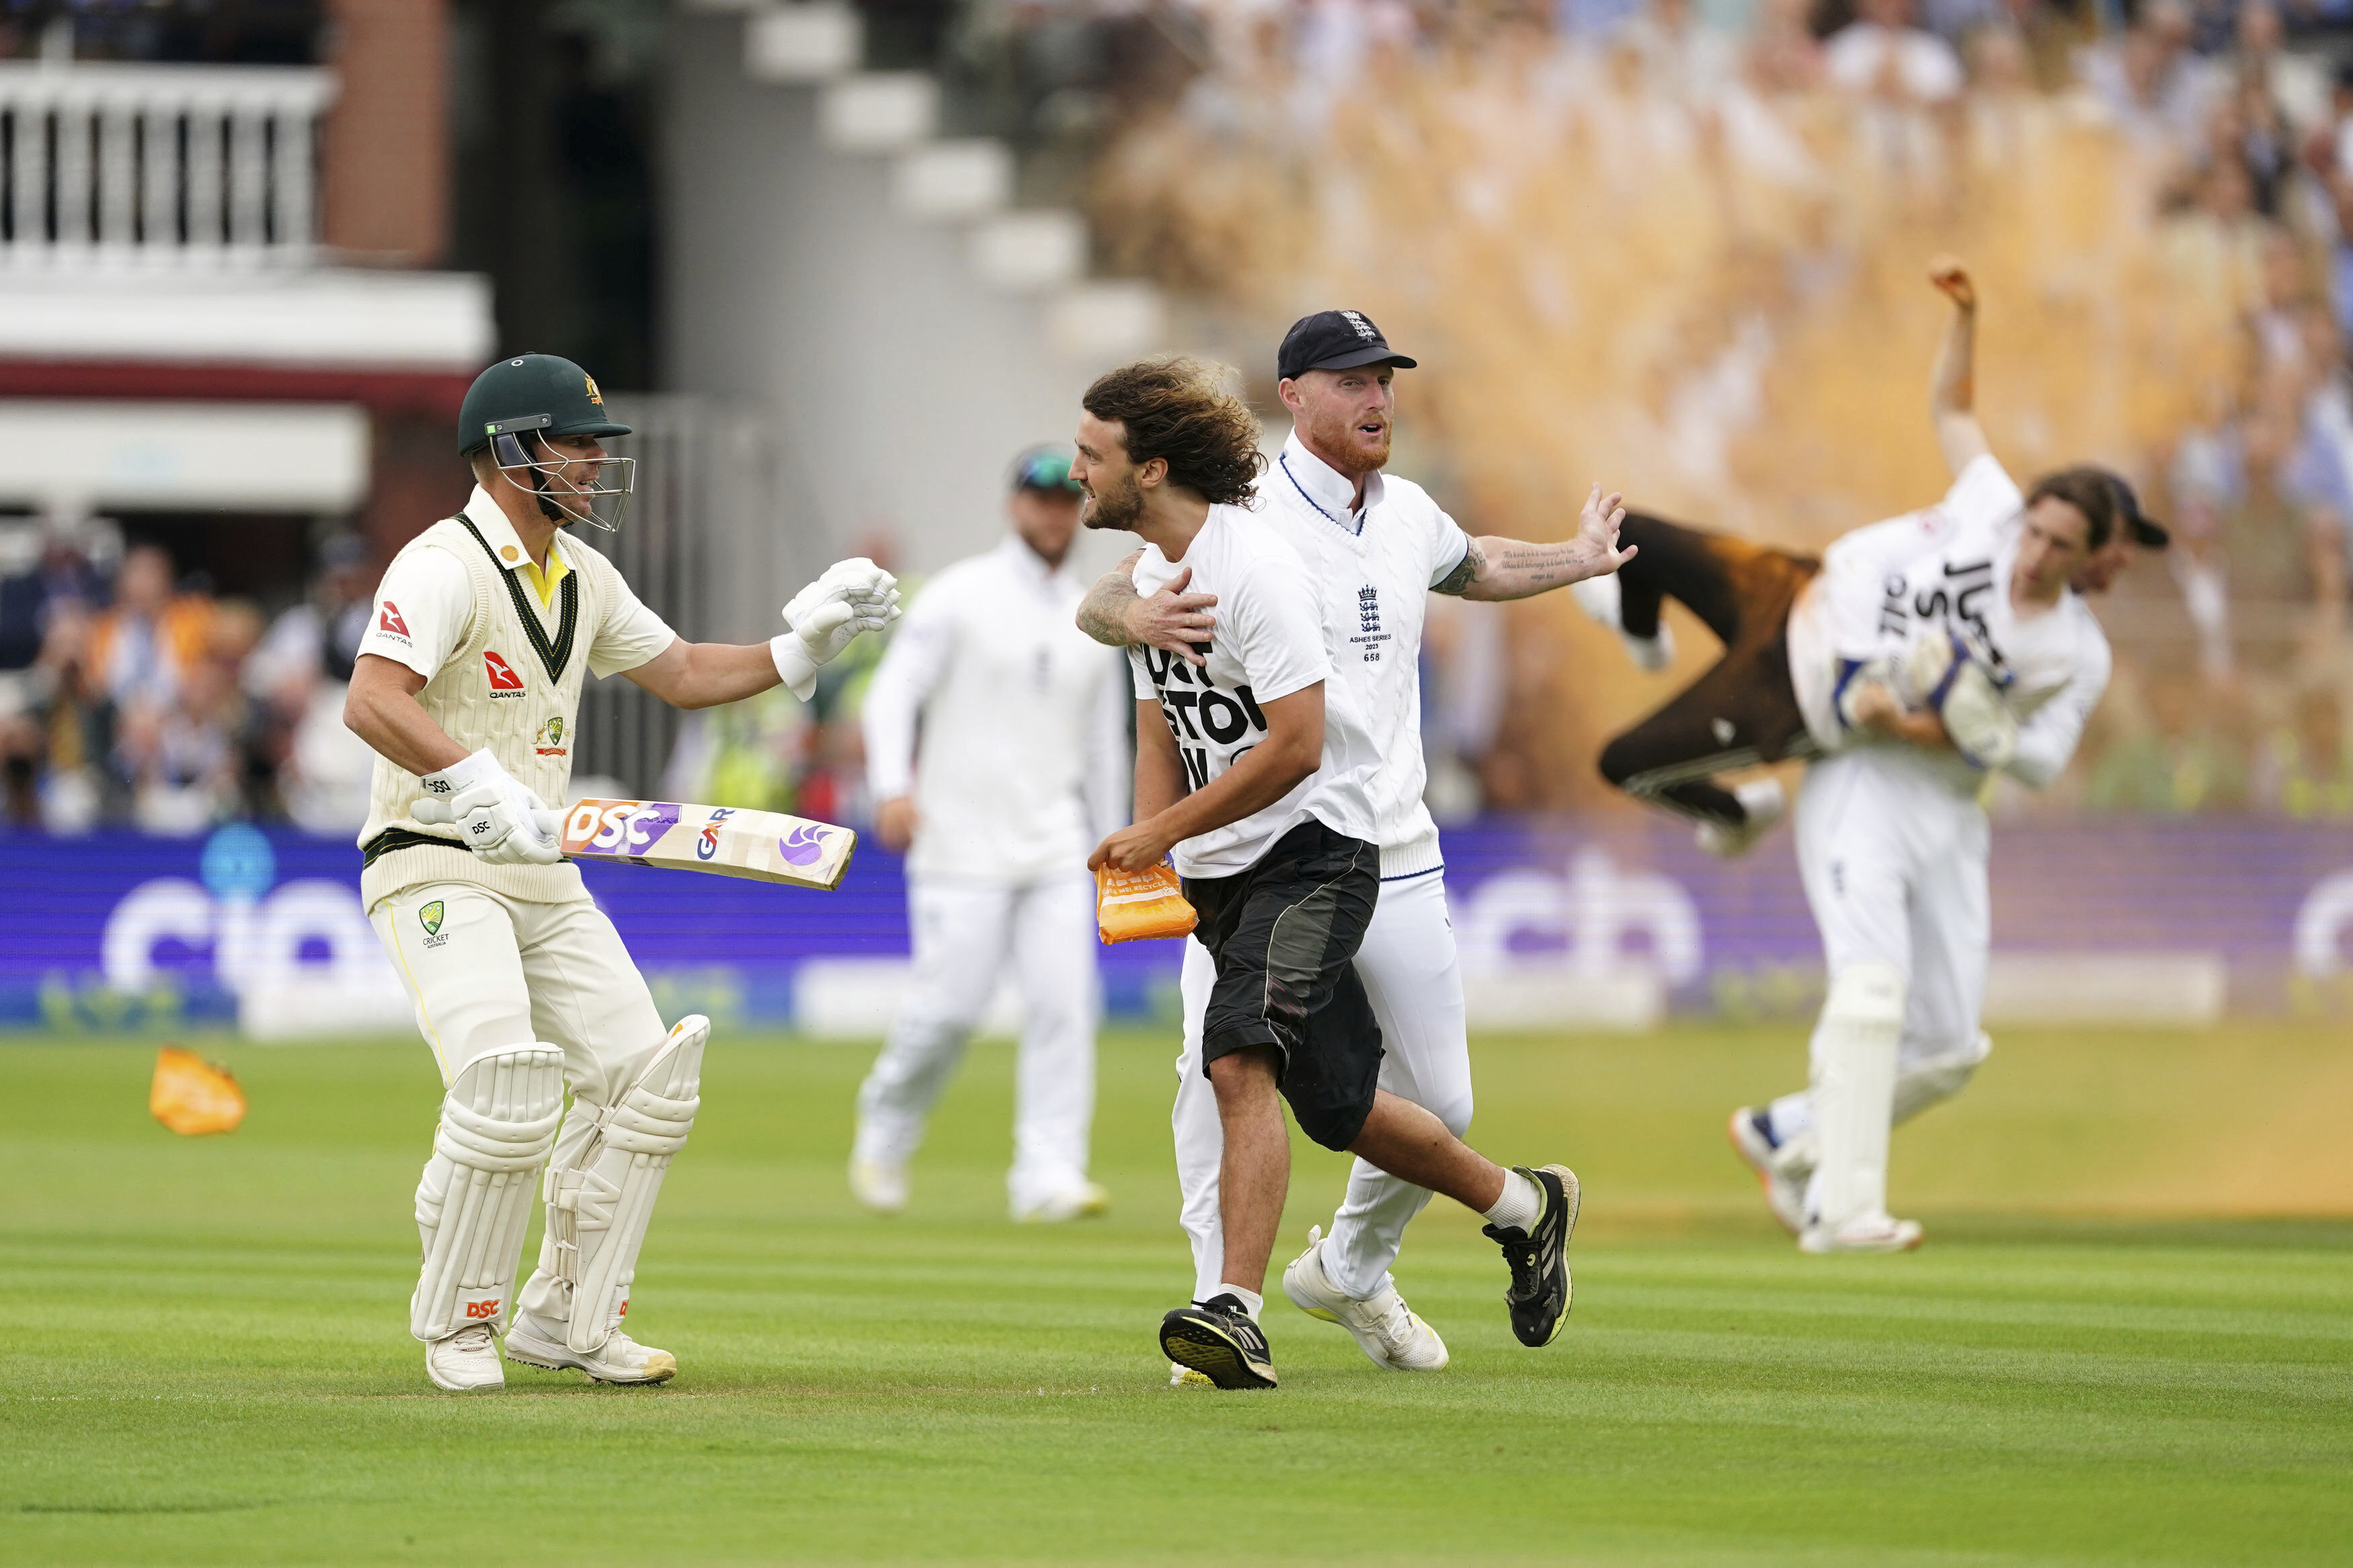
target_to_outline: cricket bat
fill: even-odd
[[[569,858],[705,872],[828,890],[837,888],[849,868],[857,836],[849,829],[778,813],[659,801],[582,799],[565,815],[561,849]]]

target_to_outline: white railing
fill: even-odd
[[[332,71],[309,68],[0,62],[0,267],[50,268],[120,264],[139,268],[245,268],[306,264],[315,244],[318,121],[337,92]]]

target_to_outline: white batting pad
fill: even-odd
[[[541,1266],[566,1298],[568,1348],[584,1356],[603,1347],[614,1321],[626,1305],[640,1247],[664,1174],[691,1131],[699,1104],[700,1067],[710,1027],[708,1018],[695,1015],[680,1022],[635,1082],[607,1107],[575,1106],[575,1115],[589,1111],[594,1129],[577,1162],[548,1172],[547,1237]],[[543,1308],[535,1300],[530,1306],[536,1319]]]
[[[539,1169],[550,1154],[562,1112],[564,1081],[561,1052],[549,1046],[534,1045],[478,1058],[459,1074],[445,1097],[432,1154],[417,1188],[416,1212],[422,1245],[422,1268],[412,1303],[412,1333],[430,1343],[477,1322],[501,1328],[512,1298],[514,1279]]]
[[[1858,1216],[1883,1212],[1897,1057],[1906,988],[1905,977],[1894,966],[1875,962],[1848,964],[1832,979],[1812,1048],[1812,1092],[1820,1163],[1816,1173],[1817,1223],[1831,1229]]]

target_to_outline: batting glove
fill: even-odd
[[[420,781],[428,793],[412,805],[411,818],[426,825],[458,826],[462,841],[483,861],[495,864],[555,864],[563,858],[557,836],[557,817],[535,794],[513,779],[486,747],[445,770],[425,775]]]
[[[770,641],[771,653],[781,679],[796,696],[805,700],[813,693],[818,669],[836,657],[861,632],[881,630],[898,618],[900,596],[893,576],[862,557],[837,563],[786,605],[782,615],[789,630]]]

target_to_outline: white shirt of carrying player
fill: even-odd
[[[675,1374],[676,1359],[623,1331],[639,1247],[666,1170],[692,1128],[707,1020],[691,1016],[667,1031],[624,945],[557,849],[549,803],[565,799],[583,679],[617,672],[672,704],[697,708],[807,679],[847,639],[895,616],[895,589],[868,563],[844,563],[793,600],[784,637],[747,647],[683,642],[635,598],[610,563],[565,528],[617,526],[630,487],[628,461],[607,457],[601,440],[629,432],[607,416],[592,378],[557,356],[522,355],[491,367],[470,387],[460,414],[459,449],[479,481],[461,513],[429,526],[396,557],[376,595],[345,706],[346,724],[376,752],[362,885],[371,921],[402,976],[446,1087],[433,1152],[415,1195],[423,1260],[410,1313],[432,1383],[453,1392],[501,1387],[504,1358],[621,1384],[659,1382]],[[540,1267],[519,1294],[513,1283],[534,1194],[546,1204]]]
[[[2104,635],[2079,595],[2063,585],[2046,606],[2018,602],[2025,498],[1991,456],[1969,460],[1940,507],[1850,535],[1830,551],[1806,639],[1792,618],[1791,658],[1812,660],[1798,689],[1828,754],[1810,766],[1796,815],[1799,866],[1823,942],[1831,991],[1813,1040],[1813,1086],[1776,1101],[1746,1132],[1736,1112],[1735,1142],[1757,1142],[1775,1209],[1810,1250],[1917,1244],[1918,1226],[1885,1215],[1886,1143],[1893,1126],[1958,1092],[1991,1048],[1978,1025],[1989,949],[1989,826],[1980,801],[1989,773],[1950,744],[1924,744],[1855,729],[1838,693],[1840,680],[1904,683],[1902,664],[1957,638],[2004,678],[1996,694],[2017,726],[1999,769],[2039,788],[2063,770],[2107,681],[2113,661]],[[1899,560],[1907,545],[1926,540],[1928,547]]]
[[[1349,691],[1384,764],[1367,782],[1383,873],[1378,903],[1356,961],[1383,1036],[1380,1087],[1430,1109],[1459,1138],[1467,1132],[1473,1109],[1464,1005],[1436,827],[1424,803],[1419,660],[1427,594],[1463,561],[1471,541],[1419,486],[1372,470],[1359,500],[1354,484],[1311,451],[1294,432],[1261,485],[1259,517],[1302,556],[1344,641],[1331,680]],[[1375,1363],[1395,1370],[1437,1370],[1448,1363],[1443,1341],[1404,1305],[1391,1274],[1407,1227],[1433,1194],[1357,1159],[1329,1236],[1312,1234],[1308,1249],[1284,1270],[1285,1289],[1296,1306],[1320,1316],[1340,1315]],[[1198,1052],[1215,968],[1204,946],[1187,940],[1181,984],[1186,1033],[1173,1119],[1180,1187],[1180,1217],[1196,1258],[1198,1300],[1217,1294],[1224,1268],[1218,1176],[1224,1143],[1212,1088],[1199,1068]]]
[[[1021,1003],[1014,1162],[1008,1176],[1009,1211],[1016,1221],[1060,1221],[1103,1212],[1108,1194],[1088,1176],[1098,1003],[1092,881],[1084,864],[1093,842],[1126,819],[1129,699],[1121,662],[1072,625],[1082,590],[1076,577],[1018,534],[934,576],[913,603],[872,678],[862,708],[871,790],[878,805],[912,799],[915,826],[906,865],[915,969],[881,1053],[861,1087],[850,1167],[851,1190],[872,1211],[896,1213],[908,1201],[908,1172],[934,1106],[1006,973],[1015,977]],[[1075,529],[1079,498],[1059,458],[1060,482],[1018,489],[1013,502],[1060,561]]]

